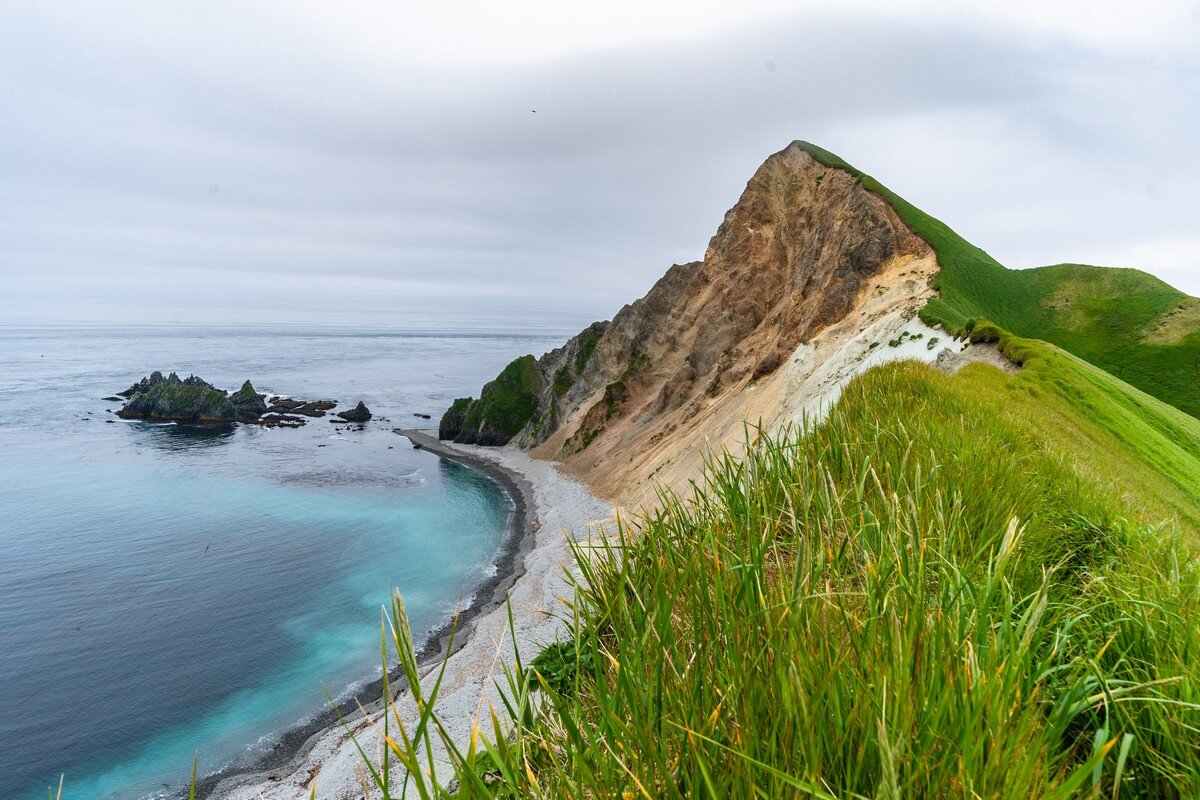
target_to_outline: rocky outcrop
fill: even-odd
[[[121,397],[130,398],[137,394],[141,394],[164,384],[181,384],[189,386],[213,388],[209,384],[194,374],[185,379],[181,379],[173,372],[164,377],[160,371],[155,371],[149,376],[145,377],[125,390],[116,394]]]
[[[368,421],[372,418],[372,414],[361,399],[354,408],[348,411],[336,413],[336,416],[348,422],[359,423],[364,423]]]
[[[462,433],[468,411],[475,399],[469,397],[456,399],[443,415],[439,423],[439,440],[454,440]]]
[[[245,382],[241,390],[231,396],[193,374],[182,380],[174,371],[165,377],[157,371],[120,393],[130,398],[117,414],[124,419],[147,419],[213,423],[221,423],[255,421],[266,409],[263,396],[255,393],[250,381]]]
[[[528,426],[541,407],[539,398],[544,383],[537,360],[531,355],[525,355],[508,364],[496,379],[483,387],[479,399],[458,398],[444,415],[439,425],[439,437],[461,443],[499,446],[506,444],[519,432]]]
[[[247,380],[238,392],[232,394],[229,398],[230,404],[234,409],[239,419],[257,419],[268,410],[263,395],[255,392],[251,382]]]
[[[336,407],[336,401],[323,400],[317,401],[307,401],[278,397],[273,397],[267,411],[274,414],[298,414],[304,416],[317,418],[324,417],[326,413]]]
[[[879,313],[928,291],[925,280],[937,267],[930,245],[909,230],[888,203],[847,172],[821,165],[800,142],[773,155],[757,170],[711,240],[702,261],[673,265],[645,296],[620,310],[609,323],[597,323],[535,362],[536,392],[532,413],[512,439],[541,457],[555,458],[607,497],[620,493],[615,489],[655,476],[671,460],[699,462],[705,449],[744,438],[744,423],[778,413],[780,402],[758,403],[753,394],[776,380],[796,351],[878,298],[887,298]],[[449,438],[470,441],[473,404],[463,407],[459,401],[442,421]],[[686,440],[692,453],[666,453],[663,442]]]

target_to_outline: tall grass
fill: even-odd
[[[421,678],[403,603],[397,596],[383,630],[382,651],[398,657],[411,689],[401,711],[385,685],[384,758],[361,751],[366,798],[1192,798],[1200,793],[1200,565],[1173,521],[1147,526],[1147,509],[1175,508],[1141,483],[1114,492],[1111,477],[1156,470],[1145,446],[1097,433],[1105,426],[1104,405],[1073,378],[1092,374],[1061,359],[1045,381],[1034,343],[1013,340],[1028,364],[1019,377],[976,368],[950,378],[911,361],[882,366],[853,381],[823,424],[769,435],[758,432],[743,458],[716,457],[689,498],[663,495],[656,513],[620,525],[612,539],[574,545],[580,571],[568,617],[569,636],[500,677],[502,704],[478,724],[467,743],[456,739],[435,712],[443,671]],[[1065,394],[1100,422],[1069,425]],[[1103,457],[1111,467],[1109,476],[1094,469]]]
[[[446,741],[455,777],[412,796],[501,797],[774,797],[944,798],[1193,797],[1200,789],[1197,620],[1200,573],[1187,550],[1165,529],[1142,529],[1127,521],[1123,508],[1028,431],[946,389],[946,378],[918,365],[902,364],[873,371],[853,384],[827,421],[815,429],[761,437],[742,459],[716,458],[688,501],[664,496],[660,511],[628,527],[597,551],[576,553],[583,571],[572,610],[571,639],[507,676],[508,707],[494,715],[485,735],[459,750]],[[420,749],[410,737],[392,751],[414,769]],[[439,726],[431,716],[422,733],[436,738]]]

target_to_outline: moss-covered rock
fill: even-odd
[[[439,438],[443,440],[454,440],[462,430],[470,406],[474,401],[474,397],[457,398],[451,406],[443,415],[439,424]]]
[[[238,392],[232,394],[229,398],[230,403],[236,411],[240,419],[256,419],[267,411],[264,395],[257,393],[248,379]]]
[[[174,372],[166,376],[157,371],[130,387],[129,398],[124,407],[117,412],[120,417],[128,419],[150,419],[208,423],[249,422],[257,420],[266,410],[263,396],[255,392],[250,382],[246,381],[240,390],[232,395],[193,375],[183,380]]]
[[[595,350],[606,327],[605,323],[594,323],[578,335],[578,343],[574,363],[576,376],[582,375]]]
[[[495,446],[507,444],[533,417],[538,407],[538,397],[544,384],[533,355],[525,355],[511,362],[495,380],[485,385],[478,400],[459,398],[444,415],[439,426],[439,437],[457,442]]]

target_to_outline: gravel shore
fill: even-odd
[[[476,719],[489,729],[489,704],[501,708],[494,680],[502,680],[504,667],[513,663],[514,641],[505,600],[510,602],[517,652],[526,661],[562,634],[562,598],[571,590],[564,573],[573,563],[567,539],[582,540],[612,528],[612,506],[592,495],[583,485],[560,474],[551,462],[535,460],[514,447],[488,448],[439,442],[429,431],[397,431],[425,449],[484,472],[501,484],[517,503],[516,524],[497,562],[497,575],[477,592],[471,607],[462,613],[437,704],[437,713],[455,740],[466,745]],[[285,759],[263,763],[262,769],[207,781],[203,795],[218,800],[307,800],[315,774],[320,800],[357,800],[363,795],[357,768],[361,758],[341,726],[326,716],[308,729],[292,732]],[[375,688],[367,717],[354,713],[350,725],[366,752],[376,757],[382,744],[371,723],[379,721],[379,686]],[[435,633],[423,653],[424,676],[434,672],[443,655],[448,627]],[[415,711],[405,690],[396,701],[403,717],[415,719]],[[444,766],[438,769],[439,779],[450,780],[449,770]]]

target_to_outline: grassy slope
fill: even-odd
[[[1194,416],[1200,417],[1200,316],[1195,316],[1175,342],[1147,339],[1156,322],[1190,298],[1144,271],[1067,264],[1028,270],[1008,270],[983,251],[964,240],[943,223],[915,207],[872,178],[831,153],[806,142],[806,150],[827,166],[844,169],[859,177],[864,186],[886,198],[902,219],[937,251],[941,270],[935,281],[940,295],[921,312],[923,318],[953,331],[962,330],[970,318],[986,318],[1019,335],[1049,341]]]
[[[980,327],[975,338],[1001,337],[1001,347],[1026,367],[1014,376],[974,364],[951,378],[914,362],[887,364],[853,381],[826,421],[810,432],[760,438],[743,460],[719,459],[691,503],[666,499],[662,511],[624,531],[621,548],[578,553],[586,580],[569,615],[574,639],[549,648],[507,687],[511,703],[476,749],[457,753],[458,797],[868,797],[873,798],[1194,797],[1200,789],[1200,571],[1191,546],[1200,520],[1200,422],[1046,343],[1021,339]],[[533,713],[535,684],[550,701]],[[419,745],[396,748],[401,759],[411,759]]]
[[[1078,357],[1043,342],[1024,340],[991,327],[978,326],[971,335],[975,340],[999,340],[1003,351],[1025,368],[1013,376],[979,365],[970,366],[959,375],[973,393],[999,409],[1014,424],[1026,426],[1050,448],[1056,450],[1139,517],[1142,524],[1153,525],[1165,519],[1178,523],[1182,531],[1195,539],[1200,529],[1200,421],[1118,379]]]
[[[1194,548],[1200,524],[1200,421],[1093,366],[1139,350],[1132,333],[1179,295],[1137,273],[1074,266],[1013,273],[865,176],[940,253],[942,298],[925,312],[979,341],[994,340],[1025,369],[1012,376],[977,363],[950,377],[913,362],[884,365],[853,381],[825,422],[810,431],[760,437],[742,460],[718,458],[689,502],[665,497],[662,511],[623,528],[619,546],[576,552],[585,578],[567,615],[573,635],[509,677],[505,705],[466,749],[451,747],[459,797],[1185,798],[1200,795],[1200,572]],[[435,686],[419,731],[394,731],[394,758],[414,771],[406,788],[416,796],[448,796],[416,768],[421,754],[446,731],[434,715]],[[392,640],[413,685],[418,668],[400,602],[391,617]],[[1020,330],[1041,325],[1062,348],[1006,333],[983,317]],[[1110,347],[1088,351],[1090,325],[1108,326]],[[1065,286],[1074,303],[1044,313]],[[369,769],[374,783],[389,784],[385,771]],[[1127,294],[1115,319],[1112,297]]]

